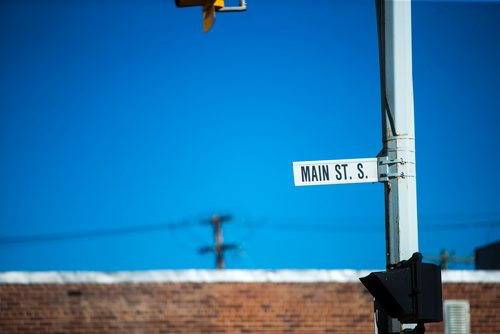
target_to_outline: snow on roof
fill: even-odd
[[[105,284],[135,282],[156,282],[160,283],[179,282],[215,283],[220,282],[267,282],[302,283],[336,282],[340,283],[359,282],[359,277],[367,276],[371,271],[365,270],[243,270],[196,270],[165,270],[143,271],[103,272],[81,271],[18,272],[0,272],[0,284],[62,283],[94,283]],[[450,270],[442,272],[442,281],[446,283],[500,283],[500,271],[475,271],[465,270],[459,271]]]

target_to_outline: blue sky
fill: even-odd
[[[278,268],[377,269],[385,266],[384,208],[382,183],[310,187],[293,187],[292,161],[375,157],[381,148],[381,117],[375,1],[317,1],[311,6],[298,1],[248,1],[248,12],[217,15],[217,21],[210,33],[202,33],[201,8],[176,8],[173,1],[3,1],[0,6],[0,128],[0,270],[119,270],[213,268],[214,256],[198,254],[197,249],[213,242],[210,227],[199,222],[217,213],[233,215],[233,220],[224,225],[225,241],[242,244],[241,250],[225,254],[227,268]],[[500,164],[500,42],[500,2],[443,2],[417,1],[413,3],[413,59],[420,250],[426,255],[438,254],[443,247],[461,256],[471,256],[475,248],[500,239],[499,177],[497,171]],[[123,234],[8,244],[12,237],[78,233],[178,223],[171,228]]]

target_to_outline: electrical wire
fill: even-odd
[[[8,236],[0,237],[0,247],[8,245],[67,240],[113,236],[143,233],[164,230],[170,230],[174,235],[176,230],[193,226],[196,223],[188,221],[180,221],[182,222],[171,223],[149,224],[145,225],[111,228],[86,231],[16,236]],[[336,224],[335,222],[343,219],[335,218],[331,218],[332,224],[302,223],[269,223],[265,220],[259,220],[259,224],[246,222],[244,226],[250,229],[245,237],[246,240],[251,239],[256,231],[265,229],[313,232],[332,232],[336,233],[343,232],[360,231],[368,233],[372,233],[380,230],[380,226],[372,224]],[[436,231],[443,230],[470,229],[485,228],[490,231],[500,225],[500,220],[471,223],[423,224],[419,225],[421,230],[432,230]]]
[[[122,227],[103,229],[84,231],[60,233],[30,235],[16,236],[0,237],[0,246],[6,245],[27,243],[31,243],[51,241],[56,241],[74,239],[90,238],[110,236],[144,233],[161,230],[172,230],[188,226],[190,223],[186,221],[181,221],[183,222],[171,223],[151,224],[145,225]]]

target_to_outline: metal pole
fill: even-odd
[[[418,236],[416,194],[414,117],[412,70],[411,12],[411,0],[376,0],[377,10],[381,75],[382,117],[383,149],[379,156],[387,158],[389,177],[384,187],[385,195],[386,243],[386,261],[388,268],[402,260],[409,259],[413,253],[418,251]],[[388,318],[388,333],[398,333],[402,330],[401,325],[397,320]]]

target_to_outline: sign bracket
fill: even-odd
[[[378,182],[389,182],[390,179],[400,178],[404,179],[408,177],[415,177],[415,175],[404,171],[396,172],[391,172],[391,167],[398,165],[402,166],[411,162],[408,162],[402,157],[398,159],[391,159],[387,156],[379,156],[378,159]]]

